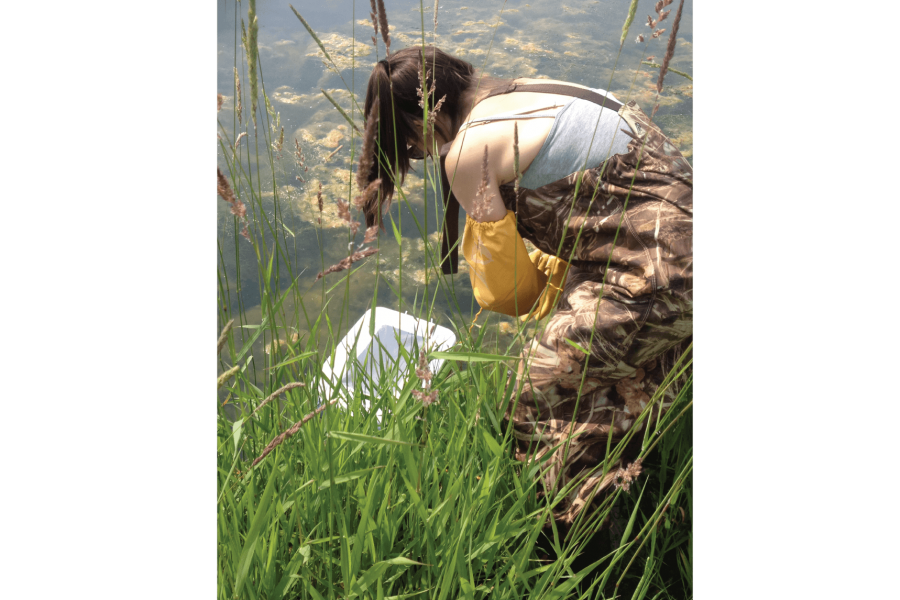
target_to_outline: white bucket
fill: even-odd
[[[323,376],[336,387],[333,391],[326,382],[322,382],[322,392],[329,397],[339,397],[339,404],[346,409],[348,401],[358,386],[362,395],[371,395],[370,381],[377,383],[380,379],[382,368],[389,370],[397,366],[396,377],[393,381],[393,395],[398,398],[410,367],[400,352],[401,344],[411,356],[412,369],[418,362],[418,353],[414,354],[414,347],[428,351],[447,351],[456,341],[456,336],[449,329],[427,321],[383,307],[375,307],[374,328],[370,336],[370,325],[373,317],[370,309],[348,332],[336,349],[333,366],[329,365],[330,359],[322,368]],[[443,363],[443,359],[434,359],[429,362],[430,371],[436,374]],[[370,402],[363,397],[362,404],[365,410],[369,410]],[[383,418],[380,409],[376,414],[379,421]]]

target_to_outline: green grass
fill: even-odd
[[[608,448],[611,463],[629,443],[641,446],[645,471],[628,492],[617,490],[583,512],[570,531],[558,530],[549,514],[569,489],[545,491],[540,480],[543,462],[524,463],[514,460],[510,426],[502,417],[514,391],[507,381],[523,343],[534,334],[535,327],[519,328],[512,337],[500,333],[500,320],[490,315],[469,331],[474,308],[452,279],[441,276],[428,234],[438,223],[438,210],[418,221],[403,190],[399,202],[425,242],[426,283],[410,301],[403,289],[403,252],[399,282],[378,296],[379,285],[365,290],[355,283],[375,269],[376,257],[312,284],[315,273],[302,272],[296,234],[285,223],[285,205],[275,178],[281,175],[274,145],[280,130],[280,116],[271,107],[261,71],[256,82],[261,96],[257,126],[233,153],[228,131],[238,131],[236,113],[230,128],[220,123],[223,170],[248,208],[249,241],[239,236],[242,223],[232,223],[234,257],[224,255],[231,246],[219,238],[219,321],[236,320],[219,358],[220,373],[236,369],[220,387],[217,435],[217,561],[219,598],[499,598],[686,598],[692,595],[692,393],[690,360],[681,364],[688,381],[660,423],[650,424]],[[346,410],[328,405],[254,467],[250,466],[271,440],[335,395],[319,372],[357,315],[360,292],[369,306],[391,304],[427,320],[446,320],[460,340],[433,381],[440,403],[426,408],[410,394],[419,383],[414,375],[402,381],[399,399],[392,392],[397,372],[389,371],[372,383],[371,411],[364,411],[358,390]],[[258,313],[244,305],[240,281],[251,264],[260,302]],[[401,211],[377,242],[382,255],[401,243]],[[235,23],[235,66],[245,72],[248,52],[258,62],[256,48],[247,52]],[[303,382],[251,415],[261,402],[277,389],[291,382]],[[330,264],[323,230],[317,229],[321,270]],[[436,174],[426,169],[423,186],[435,187]],[[436,309],[440,299],[451,306],[449,317]],[[345,106],[350,119],[359,118],[358,106]],[[244,107],[249,105],[250,86],[244,84]],[[350,127],[352,153],[360,144]],[[340,306],[335,322],[329,307]]]
[[[501,408],[510,397],[504,362],[449,361],[435,380],[440,403],[424,409],[410,394],[418,382],[414,376],[406,381],[399,399],[388,392],[375,397],[371,412],[363,414],[358,393],[347,413],[330,406],[254,468],[248,466],[268,441],[321,402],[314,376],[306,379],[307,387],[288,391],[283,404],[271,403],[249,420],[247,411],[262,399],[246,392],[237,396],[244,414],[233,424],[223,417],[219,423],[219,475],[218,506],[219,586],[220,597],[404,597],[417,591],[431,598],[482,597],[512,598],[579,597],[578,592],[590,594],[605,583],[608,591],[621,581],[628,588],[661,590],[679,585],[661,597],[684,598],[690,587],[690,529],[681,525],[691,522],[689,480],[691,464],[689,387],[663,421],[657,450],[648,455],[645,478],[627,494],[620,492],[573,528],[566,543],[553,531],[542,531],[552,504],[538,499],[540,464],[523,464],[512,459],[509,428],[503,422]],[[596,540],[590,536],[611,508],[629,521],[621,536],[623,546],[614,551],[604,530]],[[317,354],[290,364],[307,373],[317,368]],[[388,372],[375,389],[389,389],[394,377]],[[389,413],[380,424],[374,416],[376,408]],[[593,554],[585,566],[584,551]]]

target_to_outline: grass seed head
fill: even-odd
[[[476,221],[480,221],[486,214],[492,196],[488,191],[489,184],[488,179],[488,147],[486,143],[484,150],[482,165],[482,179],[480,184],[476,191],[476,197],[473,206],[472,216]]]
[[[377,225],[373,225],[373,226],[366,229],[362,244],[372,243],[378,236],[379,228]]]
[[[318,185],[317,198],[317,204],[319,212],[322,213],[323,209],[322,184],[320,181]]]
[[[368,185],[362,193],[354,198],[354,204],[357,208],[365,213],[367,207],[372,206],[377,200],[377,196],[378,190],[381,184],[382,180],[379,178],[368,184]]]
[[[353,220],[349,211],[349,203],[339,198],[337,201],[338,211],[339,217],[349,224]]]
[[[640,460],[637,460],[624,469],[620,468],[614,473],[614,484],[616,488],[622,488],[626,493],[630,491],[631,484],[640,476],[642,469],[642,464]]]
[[[372,37],[373,45],[377,45],[376,38],[378,34],[378,24],[377,13],[376,0],[370,0],[371,9],[370,16],[373,26],[374,30],[374,34]]]
[[[626,473],[632,480],[636,480],[642,472],[642,460],[638,459],[626,468]]]
[[[238,70],[234,66],[234,72],[236,91],[236,108],[238,116],[239,125],[242,125],[242,106],[241,89],[241,85]]]
[[[423,349],[420,353],[418,364],[415,372],[417,377],[426,384],[426,390],[430,388],[433,375],[429,368],[429,364],[427,358],[426,353]]]
[[[357,183],[359,191],[364,191],[368,185],[375,158],[375,145],[377,134],[378,119],[380,102],[377,97],[373,104],[370,114],[366,121],[363,145],[357,169]]]
[[[231,213],[242,219],[246,220],[246,207],[243,202],[237,199],[227,179],[218,166],[217,168],[217,189],[220,196],[231,205]]]
[[[628,32],[636,14],[638,0],[632,0],[629,9],[626,19],[623,25],[620,40],[620,46],[622,46],[628,34]]]
[[[423,89],[425,85],[423,81],[422,71],[421,70],[417,72],[419,84],[416,89],[417,95],[419,99],[418,103],[419,107],[424,108],[424,96]],[[425,69],[425,80],[427,80],[428,75],[428,71]]]
[[[249,28],[247,39],[246,48],[248,63],[248,74],[250,82],[251,104],[251,114],[255,130],[256,127],[256,117],[258,90],[257,68],[258,54],[258,45],[257,41],[258,33],[258,22],[256,14],[256,0],[250,0],[248,12]]]
[[[230,184],[220,168],[217,167],[217,189],[220,196],[226,201],[230,203],[236,202],[236,198],[230,185]]]
[[[283,433],[275,437],[264,449],[260,456],[255,459],[251,465],[252,469],[278,446],[298,432],[303,425],[330,406],[336,403],[339,399],[333,399],[305,416],[299,421],[293,425]]]
[[[429,391],[423,392],[424,391],[414,390],[412,393],[413,397],[420,401],[425,408],[433,404],[438,402],[438,389],[434,389]]]
[[[295,154],[297,162],[300,167],[305,167],[304,163],[301,148],[298,140],[295,137]]]
[[[217,354],[220,353],[226,342],[230,331],[234,323],[234,319],[230,319],[226,324],[220,334],[217,345]]]
[[[338,214],[344,221],[349,222],[351,218],[349,211],[349,203],[343,200],[337,200],[338,210]]]
[[[240,365],[236,365],[221,375],[219,377],[217,381],[217,389],[221,388],[225,383],[233,377],[236,373],[240,371]]]
[[[517,122],[514,122],[513,150],[514,152],[514,170],[515,174],[514,189],[517,198],[518,198],[519,184],[520,177],[519,166],[520,155],[519,154],[519,143]]]
[[[675,17],[673,23],[667,46],[667,50],[661,67],[657,83],[657,91],[659,94],[662,90],[664,78],[667,71],[669,63],[674,54],[677,34],[683,8],[684,0],[681,0]]]
[[[444,94],[441,99],[439,99],[430,112],[428,116],[428,126],[432,128],[436,120],[437,116],[443,105],[448,95]]]
[[[431,74],[429,70],[425,69],[424,74],[424,82],[423,79],[422,70],[418,70],[419,85],[417,88],[417,94],[419,98],[418,104],[421,108],[425,109],[424,95],[425,97],[424,90],[427,86],[427,82]],[[436,80],[432,77],[432,83],[428,91],[428,97],[432,99],[436,86]]]
[[[369,248],[357,252],[335,264],[317,275],[315,282],[327,275],[336,272],[342,271],[349,268],[356,262],[374,254],[378,251],[376,248]]]
[[[305,387],[305,384],[301,382],[293,382],[285,385],[278,389],[270,395],[257,406],[247,418],[248,420],[254,416],[257,412],[278,396],[292,389],[301,387]]]
[[[378,14],[382,38],[385,44],[387,56],[390,56],[390,48],[391,42],[389,32],[389,26],[383,0],[377,0]]]

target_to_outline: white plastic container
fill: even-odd
[[[382,369],[390,370],[397,366],[396,375],[393,380],[393,395],[398,398],[410,367],[414,370],[418,360],[414,347],[430,351],[447,351],[456,341],[456,336],[449,329],[427,321],[383,307],[376,307],[374,317],[370,309],[348,332],[336,349],[333,367],[327,361],[322,370],[323,376],[335,385],[334,391],[323,381],[322,393],[333,398],[335,394],[339,397],[339,404],[346,409],[348,400],[358,386],[363,396],[362,405],[368,411],[371,403],[364,397],[371,393],[370,382],[379,383]],[[437,373],[443,363],[443,359],[434,359],[429,362],[431,373]],[[400,349],[401,344],[411,356],[411,366],[402,356]],[[374,318],[374,330],[370,336],[370,322]],[[376,414],[379,421],[383,418],[380,409]]]

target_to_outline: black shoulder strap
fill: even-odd
[[[574,97],[592,102],[606,108],[616,111],[621,110],[622,104],[592,90],[561,84],[523,84],[512,83],[506,88],[498,88],[489,93],[486,98],[513,92],[532,92],[565,95]]]
[[[449,142],[440,150],[440,158],[442,185],[442,190],[445,209],[444,229],[442,237],[441,260],[441,266],[443,274],[454,274],[458,272],[458,246],[454,245],[458,239],[458,227],[459,205],[451,189],[445,166],[446,156],[450,146]],[[561,84],[522,84],[512,83],[506,88],[498,88],[489,93],[486,98],[513,92],[535,92],[570,96],[589,101],[617,112],[621,109],[622,104],[592,90]]]

